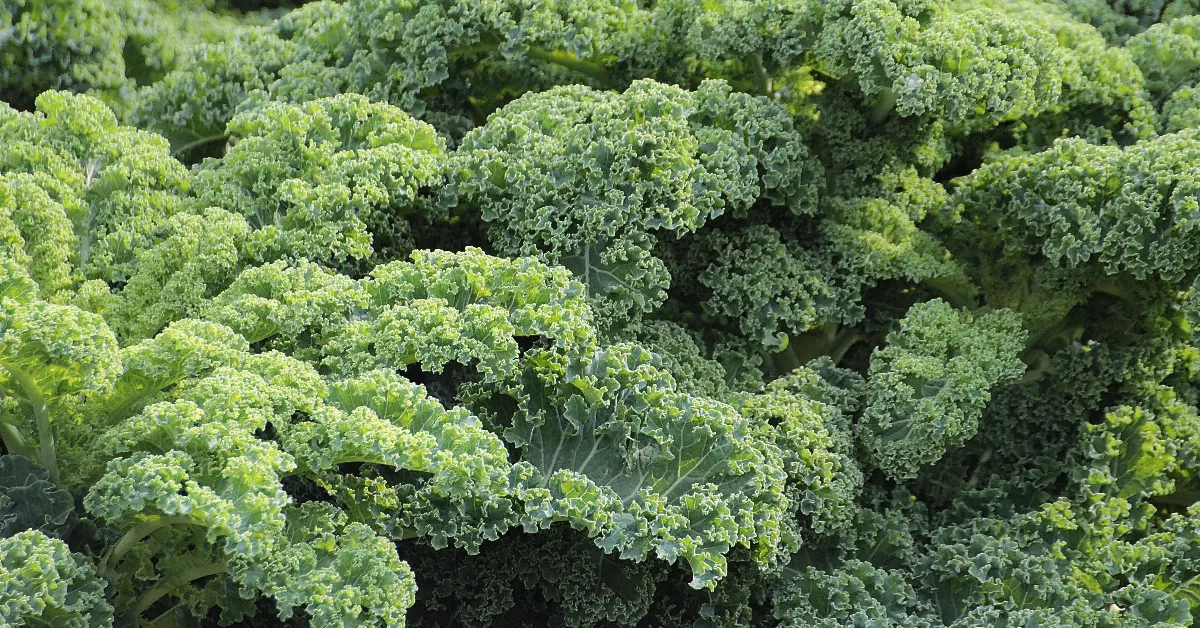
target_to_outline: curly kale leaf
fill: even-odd
[[[92,87],[102,90],[118,90],[123,87],[128,88],[122,51],[124,27],[120,10],[114,3],[97,0],[79,2],[68,0],[26,0],[18,2],[5,2],[0,12],[0,68],[0,93],[4,93],[4,100],[19,107],[28,107],[39,93],[48,89],[68,89],[82,91]]]
[[[115,337],[100,316],[83,311],[73,306],[52,304],[36,298],[37,286],[26,276],[23,268],[10,260],[0,260],[0,387],[5,401],[3,414],[0,418],[0,434],[9,452],[35,458],[47,471],[52,482],[59,482],[62,470],[57,460],[59,447],[70,442],[70,435],[80,430],[78,423],[86,401],[101,399],[110,392],[121,370]]]
[[[489,256],[474,248],[463,252],[415,251],[410,262],[393,262],[376,267],[371,275],[357,282],[307,264],[272,264],[245,271],[227,291],[216,298],[205,316],[228,324],[254,342],[265,342],[346,376],[382,368],[403,369],[416,364],[426,372],[440,373],[450,361],[470,365],[489,378],[501,378],[517,371],[521,349],[518,339],[543,339],[560,347],[565,356],[594,347],[596,334],[582,288],[565,269],[550,267],[529,258],[510,260]]]
[[[0,209],[8,239],[14,246],[14,259],[27,262],[31,276],[41,283],[46,297],[77,287],[85,280],[98,279],[114,285],[127,281],[136,269],[138,252],[155,241],[159,226],[184,207],[183,198],[188,186],[187,170],[170,156],[165,141],[153,134],[118,125],[114,113],[96,98],[46,91],[37,98],[37,112],[24,114],[0,105]]]
[[[851,415],[861,403],[864,381],[852,372],[840,372],[826,359],[810,364],[768,384],[761,394],[745,396],[739,407],[740,414],[758,423],[757,430],[761,438],[776,444],[787,475],[787,489],[790,500],[805,528],[802,534],[834,535],[851,525],[856,511],[856,502],[865,478],[856,460]],[[837,379],[846,378],[846,382],[828,381],[822,377],[823,369]]]
[[[1195,177],[1191,167],[1200,143],[1193,131],[1184,131],[1125,147],[1097,146],[1078,139],[1061,140],[1044,152],[1005,158],[987,164],[960,180],[951,201],[959,207],[965,219],[994,234],[1005,250],[1040,256],[1057,266],[1096,268],[1109,275],[1127,273],[1141,280],[1152,276],[1176,282],[1200,265],[1193,243],[1200,231],[1195,220]]]
[[[502,441],[462,408],[447,410],[420,387],[390,372],[378,371],[337,382],[330,387],[330,405],[313,414],[311,420],[280,428],[282,444],[296,459],[302,473],[308,473],[345,506],[355,519],[398,539],[419,535],[439,549],[451,542],[474,553],[483,541],[491,541],[522,521],[518,491],[528,470],[512,465]],[[417,476],[414,484],[396,482],[396,476],[362,470],[357,474],[338,471],[342,464],[364,464]]]
[[[27,530],[11,536],[0,537],[0,628],[110,628],[113,624],[113,608],[105,598],[105,582],[97,576],[96,567],[85,557],[71,552],[65,543],[35,530]]]
[[[281,68],[303,57],[295,43],[282,40],[264,28],[252,28],[230,40],[201,44],[184,55],[178,67],[142,90],[129,118],[138,127],[157,132],[169,140],[172,153],[191,161],[223,151],[227,137],[226,126],[235,114],[260,102],[249,98],[259,90],[264,90],[275,80]],[[331,97],[342,90],[317,95]]]
[[[294,608],[304,605],[312,624],[334,628],[355,628],[361,626],[385,626],[389,628],[404,628],[407,609],[414,603],[416,588],[412,573],[407,564],[401,561],[392,542],[375,534],[365,525],[347,522],[345,514],[330,505],[308,503],[286,511],[288,544],[271,560],[253,563],[235,572],[238,578],[274,598],[282,620],[291,617]]]
[[[1148,90],[1155,96],[1158,102],[1163,102],[1181,87],[1192,86],[1200,79],[1200,16],[1187,16],[1165,23],[1155,24],[1144,32],[1131,38],[1126,44],[1135,61],[1145,76]]]
[[[136,617],[170,597],[204,615],[213,604],[220,604],[194,583],[202,579],[231,580],[246,591],[255,591],[274,598],[282,618],[290,615],[293,607],[304,606],[313,620],[328,625],[403,625],[404,609],[412,603],[412,577],[391,543],[330,505],[323,512],[314,505],[293,510],[282,478],[301,471],[281,441],[263,436],[291,434],[293,417],[317,416],[326,410],[327,383],[308,365],[275,353],[247,354],[244,340],[220,346],[220,334],[203,324],[187,321],[166,330],[173,338],[150,340],[123,352],[135,381],[116,385],[126,398],[114,400],[113,409],[124,415],[129,407],[141,408],[102,431],[91,446],[96,462],[107,461],[83,501],[88,511],[125,534],[104,553],[103,569],[117,584],[117,604],[123,615]],[[241,340],[226,329],[225,341]],[[128,397],[152,402],[144,406]]]
[[[642,560],[652,553],[667,561],[687,560],[693,575],[692,586],[714,588],[726,571],[726,554],[736,546],[753,547],[761,561],[774,561],[782,543],[780,523],[787,502],[782,494],[783,470],[774,450],[753,430],[752,424],[726,404],[678,392],[669,376],[655,364],[652,355],[637,346],[617,345],[600,352],[575,376],[567,379],[540,376],[535,370],[526,371],[512,395],[518,406],[504,437],[521,449],[521,459],[539,472],[536,484],[526,491],[527,510],[545,520],[565,520],[588,533],[602,549],[628,559]]]
[[[906,572],[881,569],[868,562],[853,559],[826,570],[809,564],[802,568],[786,567],[773,593],[774,615],[780,626],[799,628],[804,627],[835,628],[855,626],[928,628],[938,625],[931,615],[928,601],[923,599],[908,580]]]
[[[403,233],[393,234],[403,206],[411,205],[419,192],[441,180],[444,142],[431,127],[386,104],[348,93],[299,105],[271,103],[235,116],[229,123],[231,148],[222,158],[203,161],[195,173],[193,187],[197,208],[216,206],[243,216],[252,230],[242,252],[245,259],[259,263],[281,259],[305,259],[326,264],[345,264],[397,246],[406,254]]]
[[[1019,358],[1027,336],[1017,315],[1001,310],[977,316],[955,309],[939,299],[914,305],[900,322],[899,328],[888,335],[886,346],[872,354],[867,383],[867,403],[857,427],[861,441],[871,452],[876,463],[891,477],[911,477],[922,466],[936,462],[950,449],[959,447],[976,433],[980,417],[991,396],[991,388],[1020,376],[1027,366]]]
[[[558,88],[526,96],[503,108],[464,138],[456,156],[458,174],[452,180],[458,194],[490,224],[492,243],[504,254],[535,255],[570,268],[586,284],[600,320],[610,327],[655,309],[664,302],[671,279],[654,250],[659,238],[683,236],[722,214],[744,215],[759,198],[801,214],[815,211],[822,172],[783,109],[767,101],[733,93],[724,82],[705,82],[694,92],[650,81],[638,81],[620,95],[579,86]]]

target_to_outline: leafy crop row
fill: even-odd
[[[1164,627],[1200,627],[1200,5],[1190,0],[618,0],[0,0],[0,628],[375,627],[423,626]]]

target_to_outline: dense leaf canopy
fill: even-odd
[[[0,0],[0,628],[732,627],[1200,627],[1200,2],[1178,0]]]

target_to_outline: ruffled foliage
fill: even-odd
[[[620,0],[0,0],[0,628],[616,626],[1192,628],[1200,624],[1200,103],[1200,5],[1193,0]]]

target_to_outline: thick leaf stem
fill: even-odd
[[[110,569],[115,569],[126,553],[147,537],[159,529],[174,524],[195,524],[192,520],[186,517],[177,516],[175,517],[159,517],[136,525],[126,532],[110,552],[105,562]]]
[[[527,53],[530,58],[541,61],[555,64],[575,72],[603,81],[608,78],[607,72],[601,66],[581,60],[576,56],[564,50],[547,51],[535,48],[530,48]]]
[[[17,382],[31,407],[38,435],[37,452],[36,459],[49,473],[49,480],[56,485],[60,482],[60,473],[57,465],[54,434],[47,403],[36,382],[26,371],[9,367],[9,371],[13,378]]]
[[[163,580],[159,584],[142,594],[133,604],[130,610],[130,615],[137,617],[154,605],[158,600],[174,591],[180,587],[198,579],[223,573],[226,569],[226,565],[224,561],[197,565],[188,569],[178,572]]]
[[[0,420],[0,440],[2,440],[7,451],[11,455],[20,455],[29,458],[36,458],[36,449],[28,443],[17,428],[18,427]]]

